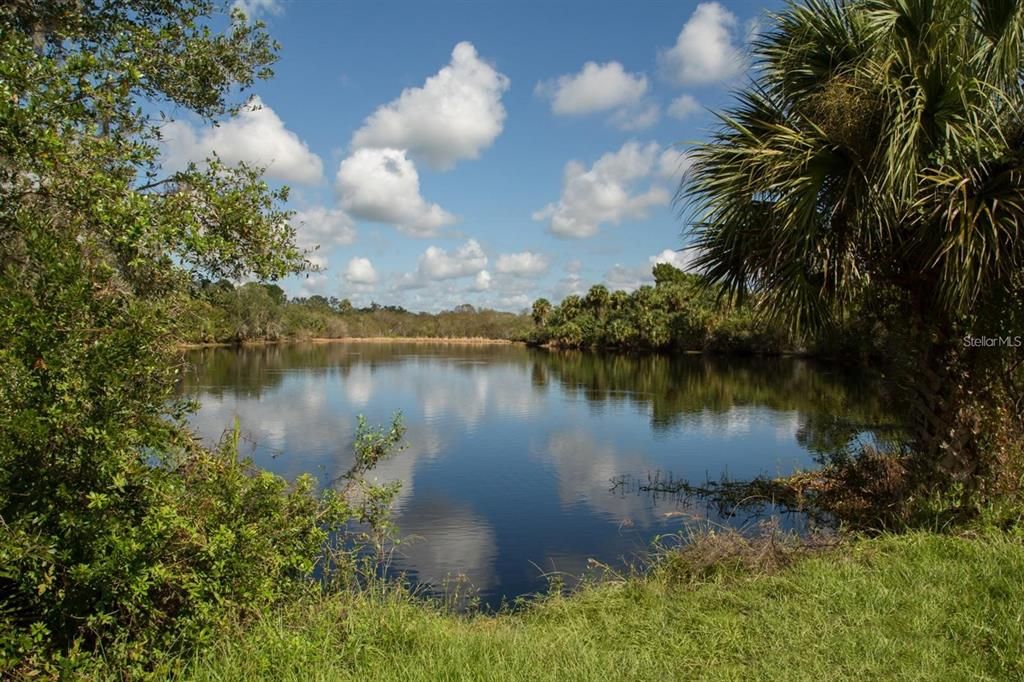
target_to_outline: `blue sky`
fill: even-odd
[[[263,20],[282,47],[274,78],[256,85],[254,105],[237,119],[209,129],[191,120],[176,121],[165,129],[167,163],[170,167],[217,152],[224,158],[262,163],[272,184],[289,184],[299,241],[323,267],[323,272],[283,282],[290,295],[322,294],[433,311],[464,303],[509,310],[525,309],[539,295],[556,300],[598,282],[629,290],[648,280],[652,263],[659,258],[686,267],[685,226],[671,200],[683,171],[687,144],[704,138],[732,90],[746,82],[746,45],[770,6],[749,3],[643,2],[325,2],[274,0],[238,0],[244,11]]]

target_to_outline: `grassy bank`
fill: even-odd
[[[389,337],[382,336],[378,337],[317,338],[308,340],[313,343],[376,343],[415,344],[438,345],[513,345],[526,343],[524,341],[498,338],[457,336],[449,337],[425,337],[421,336],[399,337]]]
[[[177,347],[184,350],[223,347],[256,347],[268,345],[289,344],[350,344],[367,343],[380,344],[384,343],[405,344],[447,345],[522,345],[525,341],[482,337],[346,337],[330,338],[326,337],[298,338],[290,338],[274,340],[251,340],[236,342],[178,343]]]
[[[476,308],[466,304],[436,313],[412,312],[397,306],[382,306],[374,304],[364,308],[355,308],[348,301],[318,297],[289,299],[278,286],[267,284],[249,283],[236,288],[228,282],[196,290],[183,300],[177,319],[177,336],[184,343],[204,344],[213,343],[270,342],[288,340],[373,338],[475,338],[525,340],[535,327],[530,315]]]
[[[449,615],[395,592],[373,596],[337,596],[299,603],[239,629],[190,664],[184,677],[196,680],[270,679],[467,680],[748,679],[1019,679],[1024,673],[1024,546],[1004,534],[968,539],[928,534],[912,534],[856,542],[806,558],[774,574],[712,571],[697,581],[664,568],[645,578],[598,584],[569,597],[550,598],[520,613],[465,617]]]

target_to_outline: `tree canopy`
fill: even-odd
[[[533,303],[534,341],[566,348],[610,348],[626,350],[704,350],[743,353],[775,353],[799,348],[800,341],[766,319],[755,319],[750,306],[732,304],[704,286],[699,276],[683,272],[668,263],[654,266],[655,286],[644,285],[629,293],[622,291],[611,292],[604,284],[593,285],[584,296],[570,295],[555,307],[544,298]]]
[[[277,48],[260,24],[222,15],[207,0],[13,0],[0,7],[0,666],[0,671],[77,675],[97,650],[122,666],[149,666],[159,656],[203,635],[221,606],[266,603],[309,573],[327,535],[344,516],[341,505],[314,496],[311,479],[288,484],[269,475],[257,476],[236,458],[230,439],[222,452],[208,452],[193,442],[181,419],[187,406],[171,399],[180,359],[173,351],[174,323],[188,290],[205,282],[239,278],[274,279],[306,266],[282,205],[288,190],[268,187],[259,168],[226,165],[216,158],[170,173],[161,167],[159,141],[166,110],[210,120],[232,115],[255,80],[269,75]],[[275,288],[260,289],[273,299]]]
[[[786,7],[754,44],[754,83],[736,94],[737,103],[721,114],[721,125],[710,140],[694,148],[690,178],[680,190],[690,195],[699,270],[734,296],[754,292],[762,309],[798,327],[822,328],[864,307],[892,310],[888,325],[899,331],[901,376],[910,389],[910,411],[920,466],[977,483],[1003,442],[987,428],[997,420],[1020,433],[1020,414],[1006,416],[1011,396],[1020,394],[1018,349],[974,350],[962,341],[966,336],[1017,336],[1024,329],[1021,300],[1024,289],[1024,89],[1024,4],[1013,0],[812,0]]]
[[[923,316],[950,319],[974,316],[984,309],[1006,307],[1008,293],[1019,291],[1024,260],[1024,131],[1019,113],[1024,109],[1024,8],[1020,3],[967,0],[813,0],[786,8],[755,44],[756,80],[722,116],[722,126],[709,143],[696,146],[691,172],[699,268],[737,293],[750,288],[765,294],[765,303],[813,325],[825,322],[866,287],[892,286],[908,295]]]

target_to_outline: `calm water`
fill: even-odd
[[[349,468],[356,416],[363,413],[371,423],[387,423],[396,409],[404,413],[409,447],[376,469],[377,479],[403,481],[395,516],[403,535],[414,537],[400,548],[399,567],[421,583],[440,586],[448,575],[465,574],[488,604],[545,588],[542,570],[582,574],[590,558],[613,564],[638,557],[656,534],[677,532],[692,519],[711,519],[717,523],[750,524],[747,516],[723,516],[706,504],[639,491],[630,481],[643,481],[656,473],[693,482],[784,473],[815,464],[815,454],[832,449],[884,422],[878,390],[863,377],[852,377],[796,359],[736,359],[560,353],[514,346],[465,346],[382,344],[325,344],[201,350],[188,354],[193,366],[181,388],[202,401],[192,425],[206,440],[215,441],[237,416],[250,454],[259,465],[288,477],[309,471],[328,484]],[[799,525],[800,519],[788,515],[783,522]]]

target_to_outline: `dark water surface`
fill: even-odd
[[[374,471],[377,479],[403,481],[394,516],[403,536],[415,536],[401,546],[398,567],[420,582],[439,586],[450,575],[464,574],[488,604],[546,588],[542,570],[581,574],[591,558],[611,565],[637,557],[656,534],[675,533],[693,519],[738,525],[751,519],[673,496],[657,496],[629,484],[657,473],[694,482],[782,474],[815,465],[815,453],[827,452],[885,422],[880,394],[874,382],[798,359],[637,356],[539,350],[516,346],[335,343],[192,351],[182,391],[202,401],[192,425],[208,441],[216,441],[237,416],[255,463],[289,478],[308,471],[328,484],[349,468],[356,416],[363,413],[371,423],[386,424],[397,409],[404,413],[409,447]],[[788,515],[783,523],[800,526],[801,518]]]

